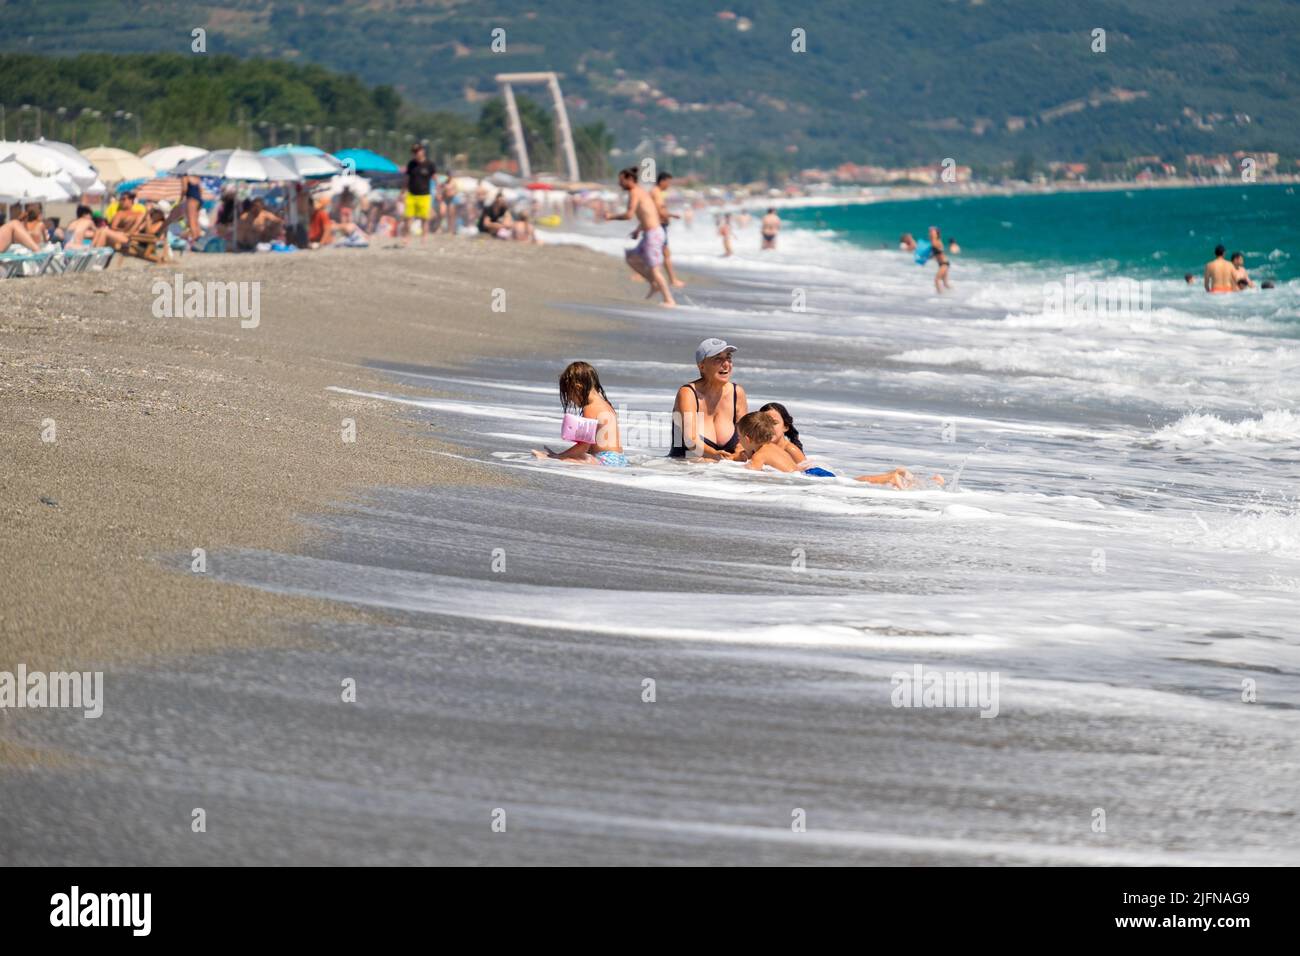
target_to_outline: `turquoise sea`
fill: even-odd
[[[1040,266],[1065,265],[1134,277],[1175,277],[1191,272],[1199,276],[1217,243],[1244,254],[1252,278],[1284,281],[1300,277],[1300,194],[1293,185],[1239,185],[1170,189],[1137,189],[1126,191],[943,198],[781,210],[782,218],[793,226],[829,231],[838,239],[867,248],[896,248],[900,233],[909,232],[923,240],[929,225],[938,225],[946,238],[957,238],[964,256],[982,261]]]

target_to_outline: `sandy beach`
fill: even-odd
[[[429,362],[454,366],[467,356],[570,352],[599,319],[550,308],[557,290],[579,290],[588,301],[629,297],[628,285],[604,258],[581,249],[431,239],[406,249],[376,247],[283,256],[187,256],[166,267],[119,259],[106,273],[4,282],[0,340],[0,499],[5,533],[0,540],[0,576],[7,592],[0,606],[0,671],[24,661],[30,668],[79,668],[144,655],[285,642],[295,615],[338,616],[337,606],[217,583],[161,565],[158,557],[234,547],[293,547],[309,533],[299,516],[322,511],[362,487],[501,482],[503,476],[431,451],[447,449],[393,406],[328,392],[344,367],[350,383],[378,383],[367,362]],[[156,319],[152,283],[180,272],[187,279],[261,282],[261,321],[257,328],[241,328],[239,319]],[[507,311],[491,311],[492,289],[505,285]],[[343,441],[343,419],[355,420],[356,442]]]

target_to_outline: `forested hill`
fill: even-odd
[[[11,0],[0,4],[0,51],[66,55],[86,51],[190,53],[191,29],[206,29],[208,51],[313,64],[355,75],[369,85],[391,84],[409,103],[476,116],[497,72],[557,69],[577,126],[604,119],[624,148],[671,133],[681,148],[733,162],[794,167],[840,162],[931,163],[948,156],[979,166],[1031,154],[1040,160],[1261,150],[1300,155],[1300,5],[1290,0],[914,0],[816,0],[803,4],[765,0],[665,0],[643,5],[571,0],[441,0],[319,0],[271,3],[229,0],[218,5],[171,0]],[[792,52],[794,30],[804,30],[807,52]],[[493,30],[504,30],[504,53],[492,50]],[[1096,28],[1105,30],[1105,52],[1094,52]]]

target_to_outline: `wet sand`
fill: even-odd
[[[325,511],[363,487],[503,482],[502,475],[436,452],[447,448],[391,406],[329,392],[344,371],[349,383],[392,384],[388,378],[363,367],[372,362],[414,362],[453,366],[478,354],[564,353],[605,320],[552,308],[558,294],[592,303],[628,301],[630,284],[608,260],[586,250],[434,238],[424,245],[257,256],[187,256],[168,267],[118,259],[106,273],[6,281],[0,287],[0,506],[5,532],[0,539],[0,669],[77,669],[147,655],[293,642],[294,621],[351,615],[334,605],[234,587],[166,567],[158,558],[240,547],[295,548],[310,533],[299,516]],[[155,318],[152,285],[179,272],[188,280],[260,281],[260,324],[244,329],[237,318]],[[491,311],[494,288],[506,289],[506,311]],[[345,442],[343,419],[355,421],[355,442]]]

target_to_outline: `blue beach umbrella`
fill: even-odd
[[[402,171],[399,166],[385,157],[370,150],[359,148],[341,150],[334,156],[342,163],[358,174],[367,174],[390,175],[398,174]]]
[[[114,192],[119,195],[124,192],[137,189],[148,180],[145,178],[138,178],[124,181],[118,184],[115,188]]]

